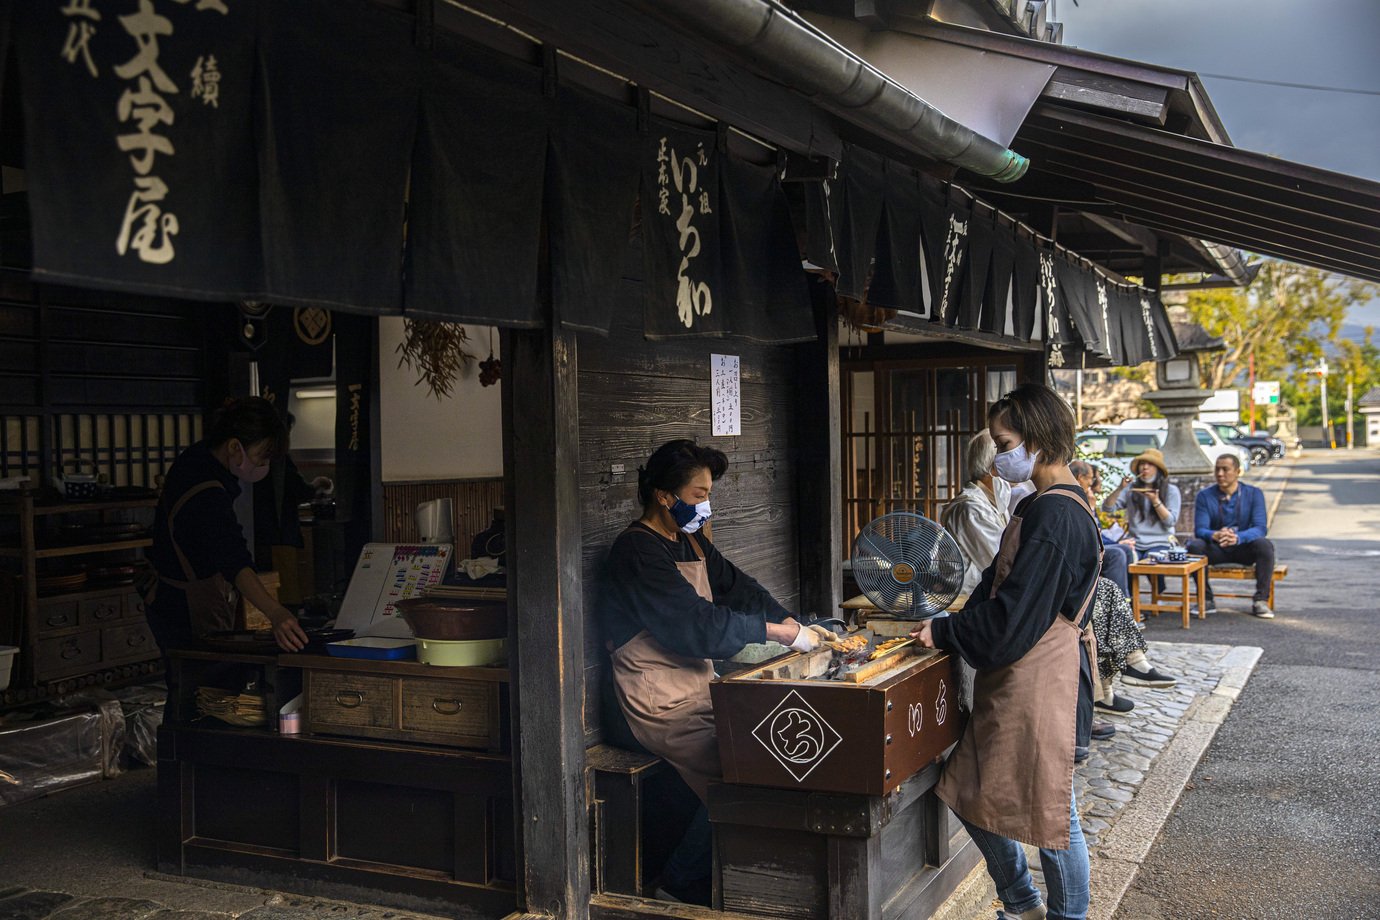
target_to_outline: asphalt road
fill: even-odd
[[[1277,587],[1276,620],[1262,621],[1248,615],[1249,600],[1220,600],[1218,614],[1184,632],[1164,615],[1149,626],[1149,639],[1261,646],[1265,650],[1259,665],[1209,749],[1116,914],[1117,920],[1196,920],[1200,918],[1380,918],[1380,628],[1380,451],[1310,451],[1298,460],[1270,533],[1291,575]]]

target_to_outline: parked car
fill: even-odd
[[[1214,422],[1212,426],[1223,439],[1232,444],[1244,448],[1249,452],[1252,462],[1257,465],[1262,465],[1273,459],[1279,459],[1284,456],[1285,446],[1282,440],[1262,433],[1252,435],[1236,426]]]
[[[1119,468],[1129,472],[1129,461],[1149,447],[1161,448],[1167,436],[1167,422],[1163,419],[1132,419],[1113,426],[1104,426],[1079,432],[1076,443],[1088,451],[1099,454]],[[1225,442],[1213,428],[1205,423],[1193,422],[1193,428],[1196,439],[1211,462],[1225,453],[1234,454],[1240,460],[1243,472],[1251,467],[1251,457],[1247,449]]]

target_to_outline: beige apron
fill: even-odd
[[[218,572],[208,578],[198,579],[190,562],[178,544],[175,534],[175,518],[188,500],[206,489],[225,488],[219,481],[209,480],[198,484],[186,491],[169,511],[167,524],[169,540],[185,575],[185,580],[176,580],[161,576],[157,580],[185,591],[191,631],[199,639],[211,633],[234,630],[236,623],[236,592],[232,585]],[[146,598],[146,602],[151,604],[157,584]]]
[[[1079,638],[1088,648],[1089,661],[1095,666],[1096,648],[1091,627],[1080,628],[1096,590],[1096,579],[1073,621],[1060,614],[1035,646],[1016,662],[1000,668],[978,670],[975,681],[974,708],[966,729],[949,759],[935,793],[961,817],[979,827],[1014,840],[1049,849],[1068,849],[1080,673]],[[1020,546],[1021,516],[1014,516],[1003,534],[990,596],[994,597],[1011,569]],[[1066,490],[1048,489],[1032,500],[1037,501],[1048,495],[1061,495],[1079,502],[1092,515],[1086,500]]]
[[[721,778],[721,766],[709,687],[714,674],[711,661],[670,653],[645,630],[611,653],[615,692],[635,739],[648,750],[672,765],[703,803],[707,801],[708,784]],[[681,574],[702,599],[714,601],[702,550],[694,535],[687,535],[698,561],[675,563]]]

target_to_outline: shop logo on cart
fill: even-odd
[[[797,691],[791,690],[753,730],[753,735],[797,782],[801,782],[838,746],[842,738]]]

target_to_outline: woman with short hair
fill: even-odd
[[[961,818],[983,855],[1009,918],[1076,920],[1086,917],[1089,903],[1089,864],[1073,791],[1075,746],[1088,743],[1093,688],[1092,663],[1096,658],[1088,622],[1101,560],[1101,542],[1093,509],[1067,466],[1075,451],[1073,414],[1054,390],[1039,384],[1024,384],[994,403],[988,413],[989,430],[998,451],[993,463],[996,474],[1008,482],[1033,481],[1037,491],[1022,501],[1003,535],[1001,548],[960,614],[926,621],[912,633],[918,644],[955,653],[976,669],[973,711],[935,792]],[[1021,843],[1038,846],[1049,898],[1044,903],[1030,873]]]
[[[833,634],[819,627],[802,627],[768,591],[722,556],[701,530],[711,516],[710,497],[714,482],[725,473],[728,461],[721,451],[681,438],[662,445],[637,472],[642,514],[623,531],[610,548],[605,589],[601,599],[602,628],[610,658],[613,693],[620,711],[635,742],[672,765],[703,804],[663,874],[662,891],[676,900],[708,904],[710,857],[706,804],[708,784],[722,775],[709,686],[714,674],[711,659],[729,659],[749,644],[773,640],[805,653]],[[615,736],[623,726],[610,726]]]

